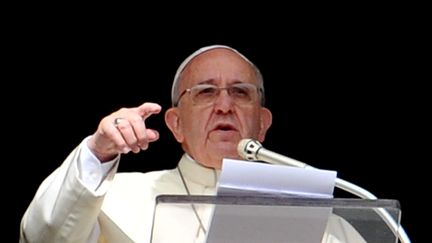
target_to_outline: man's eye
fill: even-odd
[[[201,89],[198,93],[199,95],[212,94],[216,92],[216,89],[212,87],[206,87],[208,88]]]
[[[231,93],[235,95],[248,95],[248,91],[245,89],[237,87],[231,87]]]

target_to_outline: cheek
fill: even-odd
[[[191,134],[201,134],[204,129],[206,119],[204,119],[204,113],[191,112],[187,112],[184,114],[188,114],[183,118],[185,118],[183,122],[183,127],[185,132]]]
[[[257,138],[260,133],[260,125],[259,123],[255,123],[253,124],[252,125],[250,131],[251,134],[253,138]]]
[[[241,132],[243,137],[257,137],[260,131],[261,124],[259,115],[256,111],[252,111],[248,113],[244,113],[241,120]]]

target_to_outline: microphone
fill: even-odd
[[[260,160],[274,164],[285,165],[302,168],[315,168],[302,162],[290,158],[274,152],[268,150],[263,147],[257,140],[251,139],[242,139],[239,143],[237,149],[239,155],[243,158],[247,160]]]
[[[246,138],[240,141],[237,147],[237,151],[240,156],[244,159],[251,161],[261,160],[272,164],[285,165],[302,168],[309,169],[317,169],[305,163],[304,163],[266,149],[255,139]],[[369,199],[374,200],[378,199],[377,197],[368,191],[354,184],[339,178],[336,178],[335,182],[335,186],[343,190],[351,193],[363,199]],[[393,218],[386,210],[382,208],[378,208],[376,211],[384,220],[393,232],[400,239],[402,243],[409,243],[411,242],[408,236],[402,226],[397,224]]]
[[[302,168],[316,168],[304,163],[266,149],[255,139],[246,138],[241,140],[238,145],[237,150],[239,155],[244,159],[252,161],[261,160],[273,164],[285,165],[297,167]],[[335,186],[341,189],[349,192],[362,198],[367,199],[377,199],[377,197],[362,188],[341,179],[336,178]]]

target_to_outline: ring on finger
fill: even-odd
[[[121,121],[125,119],[123,118],[115,118],[113,124],[116,126],[118,126]]]

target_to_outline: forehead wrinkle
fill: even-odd
[[[256,83],[257,79],[253,66],[249,63],[241,59],[236,53],[229,51],[231,56],[219,53],[209,54],[207,55],[215,55],[208,57],[200,56],[191,61],[183,70],[179,79],[181,84],[178,87],[190,86],[190,84],[194,85],[203,83],[218,84],[226,84],[228,85],[236,83]],[[182,83],[186,82],[186,84]]]

